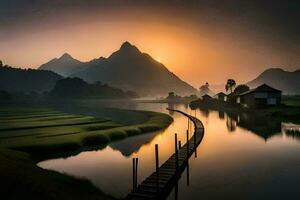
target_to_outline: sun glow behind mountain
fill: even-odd
[[[173,5],[171,7],[158,5],[133,5],[113,6],[108,3],[103,5],[87,5],[79,3],[77,7],[71,7],[48,8],[39,14],[44,17],[36,17],[35,11],[29,14],[21,20],[15,21],[7,28],[0,29],[0,50],[1,60],[8,64],[15,66],[36,68],[41,64],[55,57],[60,57],[65,51],[81,61],[85,61],[102,56],[107,57],[113,52],[117,50],[124,41],[129,41],[142,51],[150,55],[184,80],[197,87],[205,82],[224,83],[227,78],[233,78],[240,82],[254,78],[263,70],[272,66],[281,66],[289,70],[295,70],[300,64],[297,47],[290,46],[282,40],[276,40],[272,37],[272,33],[277,33],[275,28],[269,24],[267,29],[258,23],[253,23],[258,19],[242,19],[219,12],[214,9],[205,7]],[[259,22],[265,21],[258,16]]]

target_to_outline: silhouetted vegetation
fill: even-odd
[[[242,85],[238,85],[234,90],[233,93],[237,95],[248,91],[250,90],[250,87],[244,84],[240,84]]]
[[[9,93],[5,91],[1,90],[0,91],[0,104],[5,104],[13,102],[12,101],[12,95]]]
[[[194,100],[198,98],[196,95],[185,96],[183,97],[178,95],[173,92],[169,92],[168,96],[166,98],[167,101],[170,102],[189,102]]]
[[[236,83],[234,81],[234,88],[233,92],[231,88],[231,93],[227,95],[227,103],[228,103],[233,106],[239,106],[236,103],[236,99],[238,95],[245,92],[250,90],[250,88],[246,85],[239,85],[236,87],[235,88]],[[228,81],[230,82],[232,82],[228,84],[233,84],[232,81]]]
[[[289,106],[291,106],[300,107],[300,95],[289,95],[287,96],[282,96],[282,104]]]
[[[125,92],[120,89],[115,88],[111,87],[106,84],[102,84],[98,82],[94,84],[90,84],[79,78],[66,78],[58,81],[57,82],[54,88],[50,93],[50,97],[63,98],[99,98],[110,99],[131,98],[136,98],[137,96],[136,92],[131,91]]]
[[[54,86],[57,80],[59,80],[63,77],[51,71],[36,70],[34,69],[21,69],[15,68],[5,65],[2,64],[0,67],[0,90],[4,90],[11,93],[24,93],[37,92],[41,93],[45,91],[50,91]]]
[[[225,87],[227,93],[230,89],[230,93],[232,93],[234,88],[236,85],[236,84],[235,80],[231,79],[228,79],[226,84]]]

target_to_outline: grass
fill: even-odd
[[[6,199],[109,199],[113,198],[103,193],[86,180],[82,180],[52,171],[42,169],[35,165],[37,161],[60,155],[71,154],[85,149],[98,148],[103,147],[112,141],[122,139],[131,136],[165,128],[172,122],[172,118],[167,115],[159,113],[144,111],[137,111],[114,109],[104,109],[102,117],[96,117],[77,115],[73,115],[48,109],[24,108],[0,108],[0,176],[3,181],[0,181],[0,186],[4,192],[0,195]]]
[[[1,199],[29,199],[33,200],[38,199],[50,200],[57,199],[72,199],[76,200],[87,199],[100,200],[113,199],[112,197],[105,194],[95,187],[89,181],[72,177],[52,171],[39,168],[30,158],[29,154],[22,152],[5,149],[0,149],[0,162],[1,160],[0,170],[1,182],[0,180],[1,194]]]
[[[294,95],[290,95],[288,96],[283,96],[282,99],[282,103],[288,106],[295,106],[300,107],[300,95],[296,95],[292,96]]]
[[[159,113],[144,111],[135,111],[115,109],[106,109],[105,113],[109,111],[115,115],[123,115],[127,118],[138,118],[133,121],[140,121],[137,119],[142,119],[143,123],[135,124],[125,122],[125,124],[118,123],[106,118],[97,118],[89,116],[73,115],[48,110],[42,111],[43,115],[39,114],[38,110],[24,109],[19,110],[12,108],[12,116],[8,109],[5,109],[6,112],[1,112],[0,133],[0,147],[7,148],[29,152],[30,154],[44,157],[46,155],[59,153],[67,151],[74,151],[89,146],[100,145],[104,145],[112,141],[122,139],[130,136],[153,131],[165,128],[172,122],[172,118],[167,115]],[[55,116],[51,115],[55,112]]]

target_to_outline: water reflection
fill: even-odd
[[[237,126],[244,128],[250,131],[254,134],[260,137],[266,141],[270,138],[276,135],[281,135],[281,123],[280,119],[277,118],[272,116],[263,116],[255,114],[250,113],[246,113],[226,112],[227,117],[227,126],[229,131],[231,132],[235,131]]]
[[[283,123],[281,124],[282,130],[282,132],[286,134],[288,138],[289,136],[290,138],[300,140],[300,125],[299,125],[292,123]]]
[[[174,152],[174,133],[178,133],[178,140],[184,141],[186,140],[186,136],[185,132],[188,127],[188,120],[180,114],[176,113],[170,113],[174,119],[174,122],[165,130],[160,131],[127,138],[127,139],[109,144],[109,146],[99,151],[83,152],[75,156],[64,159],[63,158],[53,159],[41,162],[38,165],[44,168],[50,169],[69,174],[78,177],[83,177],[88,179],[106,193],[110,194],[118,198],[124,197],[130,192],[132,183],[131,171],[132,165],[131,161],[133,157],[139,157],[139,172],[138,183],[140,182],[152,173],[155,168],[154,147],[155,143],[159,145],[160,163],[164,163]],[[150,104],[149,103],[136,105],[135,109],[140,110],[151,110],[168,113],[166,104]],[[174,108],[182,109],[181,105],[174,105]],[[95,114],[97,109],[94,109],[93,114]],[[84,109],[79,111],[83,113]],[[191,128],[192,130],[192,123],[190,123]]]
[[[227,130],[230,132],[234,132],[236,129],[237,125],[237,121],[236,120],[232,118],[227,115],[226,118],[226,122]]]
[[[300,157],[299,132],[288,131],[300,125],[283,123],[274,117],[265,118],[245,113],[221,112],[206,110],[191,110],[185,105],[140,103],[125,105],[113,105],[118,107],[142,110],[148,110],[168,113],[174,118],[174,122],[165,130],[133,137],[113,143],[100,151],[83,152],[73,157],[54,159],[38,163],[41,167],[67,173],[77,177],[82,177],[88,179],[103,191],[116,197],[124,197],[132,189],[132,157],[139,157],[139,171],[138,184],[155,170],[154,144],[159,144],[160,163],[164,162],[174,151],[174,132],[178,133],[178,140],[186,141],[185,130],[192,125],[186,118],[179,114],[167,111],[166,107],[180,110],[196,116],[204,123],[205,129],[204,138],[195,155],[190,158],[188,166],[178,182],[177,192],[173,190],[168,199],[198,199],[201,195],[202,199],[242,199],[246,196],[250,199],[264,199],[269,198],[276,199],[291,198],[295,197],[300,176],[299,170],[300,164]],[[97,114],[97,104],[91,108],[82,106],[81,113]],[[70,106],[69,112],[73,111]],[[276,191],[281,191],[281,194]]]
[[[221,110],[217,113],[219,113],[219,117],[220,119],[224,119],[225,115],[225,112]]]
[[[133,138],[127,138],[123,140],[115,142],[109,145],[112,149],[117,150],[122,153],[122,155],[126,156],[127,157],[131,156],[134,153],[138,152],[141,147],[142,146],[151,142],[157,134],[157,132],[153,132],[155,133],[151,133],[140,135],[138,135]]]

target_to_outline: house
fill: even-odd
[[[277,106],[281,104],[281,95],[282,91],[276,89],[269,86],[265,84],[263,84],[255,88],[243,93],[238,95],[236,99],[236,103],[240,104],[244,107],[251,108],[262,108],[270,106]]]
[[[218,100],[223,102],[227,100],[227,95],[225,93],[221,92],[220,92],[215,95],[216,100],[217,98]]]
[[[205,102],[210,102],[213,98],[207,94],[206,94],[202,96],[202,100]]]

